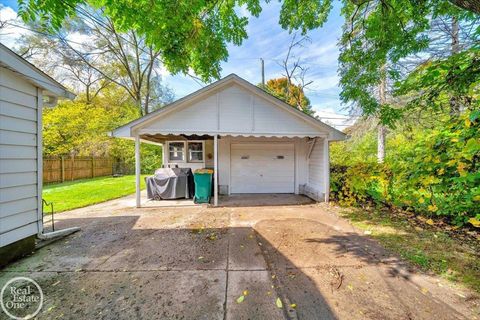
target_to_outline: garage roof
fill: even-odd
[[[116,129],[112,132],[112,136],[131,139],[138,135],[146,141],[150,135],[205,135],[271,137],[325,137],[331,140],[345,140],[345,134],[313,117],[312,117],[289,105],[258,87],[243,79],[235,74],[230,75],[213,83],[166,106]]]

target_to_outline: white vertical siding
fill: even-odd
[[[146,121],[145,125],[140,129],[140,133],[157,132],[199,133],[206,132],[263,134],[268,133],[299,134],[318,134],[319,129],[306,121],[263,98],[256,95],[237,85],[232,85],[216,92],[199,101],[195,100],[156,120]],[[325,131],[325,135],[329,133]]]
[[[219,124],[220,126],[219,130],[225,132],[237,132],[252,131],[252,125],[253,121],[252,116],[252,108],[253,106],[251,97],[246,91],[234,86],[233,86],[224,90],[219,93]]]
[[[307,183],[308,175],[308,170],[306,154],[308,152],[306,139],[295,139],[295,193],[298,194],[300,193],[299,186]]]
[[[310,150],[311,146],[307,146],[307,150],[308,176],[307,183],[302,191],[302,192],[315,200],[320,201],[324,201],[325,189],[325,153],[324,140],[317,137],[312,149]],[[308,155],[309,151],[311,153]]]
[[[231,137],[221,137],[218,141],[218,169],[219,173],[218,177],[219,181],[219,194],[230,194],[230,187],[229,189],[230,182],[230,149]]]
[[[324,164],[323,140],[317,138],[316,142],[311,152],[308,163],[308,184],[312,187],[323,191],[323,186],[324,178],[323,180]]]
[[[37,119],[38,115],[37,100],[37,88],[16,74],[4,68],[0,68],[0,246],[4,246],[21,239],[37,233],[38,188],[38,159],[37,140],[38,132]]]
[[[205,167],[209,168],[213,168],[214,166],[214,161],[213,157],[214,151],[213,140],[206,140],[204,145],[205,149],[204,153],[205,157]],[[211,156],[209,159],[209,155]]]

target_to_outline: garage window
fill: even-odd
[[[172,161],[184,161],[184,157],[185,143],[183,142],[169,142],[168,147],[169,145],[169,160]]]
[[[191,162],[203,162],[203,142],[188,142],[188,161]]]
[[[169,141],[168,144],[168,163],[181,162],[188,162],[195,163],[204,161],[204,141]]]

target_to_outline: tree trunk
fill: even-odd
[[[480,14],[480,1],[476,0],[450,0],[448,1],[459,7],[471,12],[475,13]]]
[[[460,51],[459,30],[459,23],[455,16],[452,18],[451,41],[451,55],[455,55],[456,54]],[[460,105],[459,98],[454,92],[449,102],[450,106],[450,116],[454,117],[458,115],[459,115],[461,106]]]
[[[377,159],[378,163],[383,163],[385,158],[386,153],[385,146],[386,132],[386,128],[380,122],[378,125],[377,148]],[[386,94],[386,88],[387,86],[385,69],[386,71],[386,65],[383,65],[381,69],[381,80],[379,84],[379,101],[382,106],[387,103]]]
[[[386,152],[385,151],[386,128],[381,124],[378,125],[377,148],[377,159],[378,163],[383,163],[384,161]]]

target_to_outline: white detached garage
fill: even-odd
[[[160,144],[164,147],[164,164],[195,169],[200,168],[214,168],[214,204],[218,204],[218,194],[226,195],[248,193],[285,193],[304,194],[318,201],[328,201],[329,169],[329,142],[345,139],[345,134],[294,108],[234,74],[232,74],[197,91],[165,107],[114,130],[112,136],[133,139],[136,143],[137,206],[141,206],[139,185],[140,177],[140,158],[139,147],[141,142]]]

